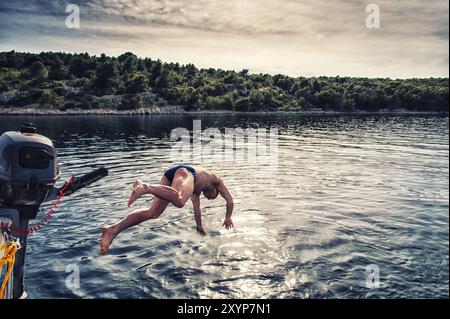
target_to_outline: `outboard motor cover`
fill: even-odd
[[[29,123],[22,127],[20,132],[6,132],[0,136],[0,207],[15,207],[19,208],[30,207],[38,207],[45,199],[53,188],[60,176],[60,172],[58,158],[51,140],[43,136],[36,133],[36,129]]]

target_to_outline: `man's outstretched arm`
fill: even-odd
[[[218,189],[219,193],[226,201],[226,215],[225,220],[223,224],[226,228],[227,229],[229,229],[233,227],[233,223],[231,217],[233,212],[234,206],[233,198],[230,192],[226,186],[222,179],[219,178],[219,182]]]
[[[201,219],[201,215],[200,198],[198,195],[194,194],[191,196],[192,204],[193,202],[194,215],[197,227],[197,233],[203,236],[207,235],[203,228]]]

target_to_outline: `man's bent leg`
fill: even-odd
[[[105,254],[113,240],[119,233],[128,228],[139,224],[147,220],[151,219],[155,219],[159,217],[164,211],[167,207],[169,203],[168,201],[165,201],[155,197],[150,208],[145,208],[133,211],[129,214],[123,219],[119,222],[113,225],[104,227],[103,230],[103,235],[100,249],[103,254]]]
[[[145,208],[133,211],[129,214],[123,219],[119,222],[113,225],[104,227],[103,230],[103,234],[100,249],[103,254],[106,253],[111,243],[116,236],[122,231],[127,228],[134,226],[143,222],[149,219],[154,219],[159,217],[164,211],[167,207],[170,202],[154,197],[150,208]],[[164,176],[161,181],[161,185],[169,185],[169,182]]]
[[[191,173],[185,169],[181,169],[176,172],[172,184],[172,188],[177,192],[178,196],[176,199],[171,201],[172,204],[181,209],[187,201],[192,196],[194,189],[194,179]]]
[[[128,206],[130,207],[134,201],[144,194],[153,194],[159,198],[170,202],[179,208],[183,207],[186,202],[192,195],[194,188],[194,179],[191,173],[185,169],[181,168],[176,173],[172,182],[172,186],[164,185],[151,185],[143,183],[138,179],[135,183],[135,187],[132,193],[128,202]],[[165,181],[168,182],[167,178]]]
[[[167,207],[169,203],[168,201],[165,201],[155,197],[150,208],[145,208],[136,210],[132,212],[119,222],[111,226],[110,227],[117,233],[119,233],[125,229],[139,224],[147,220],[151,219],[155,219],[159,217],[164,211]]]

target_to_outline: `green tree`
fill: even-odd
[[[134,72],[126,84],[126,92],[129,93],[139,93],[148,91],[149,87],[148,86],[148,81],[149,83],[147,76],[142,72]]]
[[[52,80],[62,80],[66,78],[67,76],[67,71],[65,66],[62,60],[58,57],[56,57],[50,69],[48,77]]]
[[[39,61],[36,61],[32,63],[29,69],[29,73],[31,77],[35,79],[42,80],[46,79],[48,76],[48,71],[44,64],[43,63]]]
[[[53,109],[63,105],[63,101],[64,101],[63,97],[58,96],[53,92],[49,90],[43,90],[41,95],[39,99],[38,100],[39,103],[42,107],[47,108]]]
[[[114,94],[115,88],[118,82],[118,71],[116,63],[112,61],[105,61],[107,62],[100,63],[97,67],[95,73],[94,88],[104,93]]]
[[[17,105],[25,105],[38,101],[43,93],[42,101],[49,105],[60,105],[50,93],[56,93],[62,98],[68,93],[53,82],[69,78],[75,83],[82,84],[82,92],[67,94],[69,102],[88,108],[95,105],[95,99],[87,98],[92,95],[138,93],[151,89],[166,101],[183,105],[188,109],[230,109],[240,111],[276,110],[297,110],[317,107],[340,111],[392,109],[404,108],[409,110],[449,112],[449,78],[411,79],[381,79],[339,77],[293,78],[285,75],[253,74],[246,70],[238,72],[211,68],[199,69],[190,64],[184,66],[177,63],[166,63],[148,58],[140,59],[130,51],[117,57],[109,57],[104,54],[98,57],[86,53],[78,54],[43,52],[39,54],[11,52],[0,52],[0,92],[16,89],[35,92],[29,96],[22,96],[12,101]],[[129,105],[125,103],[125,107],[141,104],[136,101]]]
[[[128,54],[122,64],[122,67],[121,72],[127,74],[131,74],[137,70],[138,64],[138,58],[133,54],[129,55]]]
[[[343,111],[352,111],[355,109],[356,103],[352,93],[351,93],[346,89],[344,92],[342,100],[341,105]]]
[[[87,65],[82,57],[75,57],[70,60],[69,67],[69,72],[72,76],[76,78],[83,77],[85,73],[88,69]]]

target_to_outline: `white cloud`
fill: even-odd
[[[376,30],[365,28],[365,6],[372,1],[344,0],[318,0],[314,1],[298,0],[229,0],[225,2],[217,0],[159,0],[149,1],[127,0],[91,0],[81,6],[81,30],[72,32],[59,27],[60,17],[48,16],[8,20],[15,36],[7,37],[0,45],[0,49],[87,51],[93,53],[119,54],[125,51],[132,51],[139,55],[180,63],[194,63],[201,67],[219,67],[229,69],[247,68],[255,72],[282,73],[293,75],[343,75],[377,77],[411,77],[448,76],[448,1],[401,0],[397,1],[383,0],[376,1],[381,10],[381,28]]]

